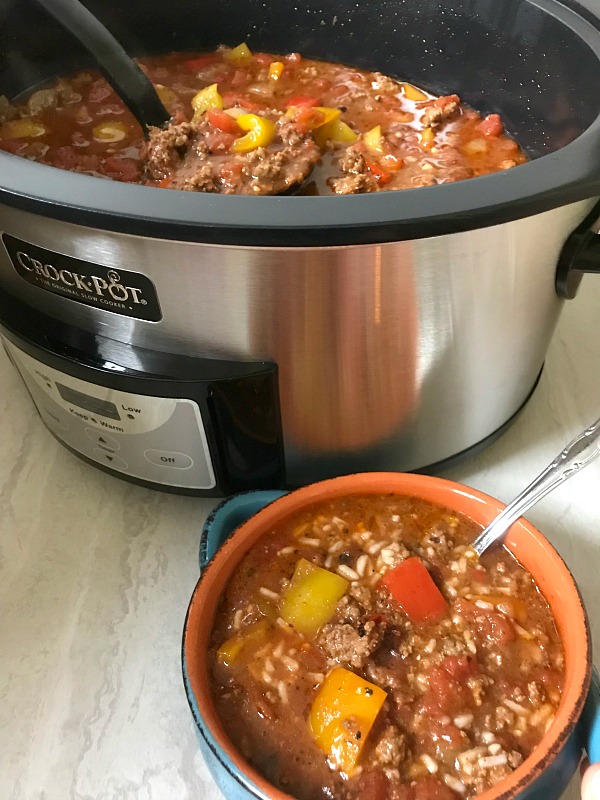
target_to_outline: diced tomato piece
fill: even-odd
[[[362,800],[388,800],[388,796],[389,782],[387,777],[381,769],[377,769],[367,772],[357,778],[356,783],[356,795]],[[412,800],[412,794],[407,793],[405,799],[401,793],[399,797],[395,792],[393,800]]]
[[[460,682],[464,681],[478,672],[478,665],[474,656],[448,656],[441,662],[440,667],[448,673],[451,677]]]
[[[309,106],[313,107],[316,106],[321,105],[320,98],[316,98],[311,96],[301,95],[295,95],[286,99],[286,106],[290,107]]]
[[[468,621],[477,644],[502,646],[514,640],[517,635],[511,622],[503,615],[493,610],[482,609],[469,601],[459,598],[454,605],[456,611],[464,616]]]
[[[301,133],[305,133],[315,128],[324,122],[325,118],[324,114],[316,108],[308,105],[301,105],[297,106],[290,106],[290,111],[293,112],[292,119],[297,130]]]
[[[129,158],[123,158],[116,156],[109,156],[104,161],[104,172],[108,174],[114,179],[126,182],[132,182],[138,180],[140,176],[140,165],[136,160]]]
[[[382,583],[388,590],[413,622],[420,623],[429,620],[433,620],[443,615],[447,610],[446,601],[420,558],[416,557],[409,557],[384,575]],[[367,165],[371,172],[370,161]]]
[[[457,712],[464,708],[470,701],[471,693],[466,683],[455,678],[441,666],[436,666],[431,669],[428,675],[428,688],[421,701],[421,706],[425,714],[434,714],[438,713],[445,714]]]
[[[274,62],[275,60],[273,57],[265,53],[255,53],[253,56],[254,60],[259,63],[264,65],[268,65]]]
[[[459,104],[461,102],[459,96],[455,94],[450,95],[438,97],[433,101],[433,105],[443,109],[444,108],[451,103],[455,103]]]
[[[499,136],[503,130],[502,120],[498,114],[490,114],[475,127],[486,136]]]
[[[215,129],[214,133],[207,134],[205,138],[206,144],[210,152],[214,154],[228,152],[236,137],[235,135],[221,131]]]
[[[252,76],[246,70],[236,69],[230,82],[232,87],[240,88],[245,86],[249,84],[252,78]]]
[[[160,187],[161,188],[166,188],[170,185],[172,181],[172,177],[168,177],[156,182],[156,186]]]
[[[239,181],[243,171],[243,164],[236,162],[231,162],[223,165],[219,171],[219,176],[225,185],[231,187],[235,187]]]
[[[564,677],[559,673],[549,668],[541,668],[531,675],[531,680],[542,683],[547,690],[562,691],[564,681]]]
[[[219,55],[213,53],[200,56],[186,60],[183,63],[187,70],[194,72],[201,70],[206,67],[221,60]]]
[[[70,146],[62,146],[57,148],[49,159],[53,166],[63,169],[72,170],[78,165],[79,157],[76,151]]]
[[[414,800],[456,800],[457,794],[439,780],[435,778],[427,778],[418,779],[414,786]]]
[[[232,134],[239,134],[240,130],[236,120],[228,114],[219,109],[211,109],[207,111],[206,115],[211,125],[220,131]]]
[[[13,154],[19,153],[22,148],[24,147],[24,143],[22,141],[14,140],[7,139],[7,140],[0,141],[0,149]]]

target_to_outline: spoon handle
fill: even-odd
[[[169,115],[148,78],[104,25],[78,0],[36,0],[40,5],[64,27],[71,32],[93,57],[98,67],[142,126],[147,137],[149,126],[161,126],[169,119]]]
[[[474,541],[472,546],[480,556],[489,546],[502,537],[514,522],[528,509],[554,488],[571,477],[590,463],[600,454],[600,418],[569,443],[554,459],[494,520]]]

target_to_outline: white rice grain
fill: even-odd
[[[467,728],[473,721],[474,715],[470,713],[467,713],[456,716],[453,721],[455,726],[461,730]]]
[[[456,792],[460,794],[466,794],[466,787],[464,783],[454,776],[447,774],[443,776],[444,783],[451,789]]]
[[[520,715],[526,715],[530,712],[523,706],[508,698],[506,698],[501,702],[507,707],[511,710]]]
[[[480,758],[478,761],[479,766],[483,769],[490,769],[496,767],[505,765],[507,762],[507,753],[501,753],[501,754],[484,757]]]
[[[491,610],[495,609],[493,604],[486,601],[480,600],[475,600],[475,605],[480,608],[486,610]]]
[[[276,601],[280,600],[280,595],[277,593],[271,590],[266,587],[259,587],[259,593],[263,596],[269,599]]]
[[[338,574],[350,581],[355,581],[359,579],[359,574],[355,570],[344,564],[340,564],[337,569]]]
[[[292,546],[286,546],[278,551],[277,556],[286,555],[293,553],[294,549]]]
[[[282,656],[281,660],[284,665],[291,671],[297,671],[299,668],[299,662],[294,659],[288,656]]]
[[[357,559],[356,566],[356,570],[359,576],[362,577],[366,574],[371,574],[372,569],[371,560],[367,554],[363,554]]]
[[[233,626],[234,630],[239,630],[241,626],[242,618],[244,613],[243,609],[238,609],[235,613],[233,620]]]
[[[427,770],[432,774],[437,773],[438,769],[438,764],[429,754],[424,754],[420,757],[423,763]]]
[[[433,638],[428,641],[428,643],[424,646],[423,651],[426,653],[432,653],[436,648],[437,644],[436,640]]]
[[[284,704],[288,704],[288,695],[287,688],[284,683],[280,681],[277,686],[278,692],[281,700]]]
[[[319,539],[310,537],[302,537],[298,539],[299,543],[305,544],[305,545],[313,547],[321,547],[321,542]]]

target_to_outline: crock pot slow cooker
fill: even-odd
[[[534,390],[564,298],[574,295],[582,270],[596,270],[595,222],[600,216],[600,22],[576,3],[553,0],[396,0],[287,2],[172,0],[168,3],[85,1],[133,55],[204,49],[246,41],[251,49],[301,54],[382,71],[443,95],[455,92],[483,114],[498,112],[532,160],[512,170],[450,184],[403,191],[341,197],[244,197],[205,195],[123,184],[59,170],[0,153],[0,320],[7,351],[21,374],[46,425],[61,441],[88,461],[139,483],[191,493],[217,495],[253,488],[295,485],[357,470],[432,470],[493,440],[515,416]],[[78,44],[32,1],[3,1],[0,29],[0,92],[13,97],[49,79],[90,64]]]

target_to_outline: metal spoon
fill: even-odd
[[[541,473],[493,520],[471,544],[480,557],[491,546],[502,539],[513,523],[518,519],[531,507],[557,486],[561,484],[593,461],[600,453],[600,418],[569,443]]]
[[[37,2],[67,30],[73,34],[84,48],[92,55],[100,70],[141,125],[147,138],[150,125],[160,127],[169,120],[170,115],[159,98],[153,85],[136,63],[131,59],[116,39],[92,13],[77,0],[37,0]]]

